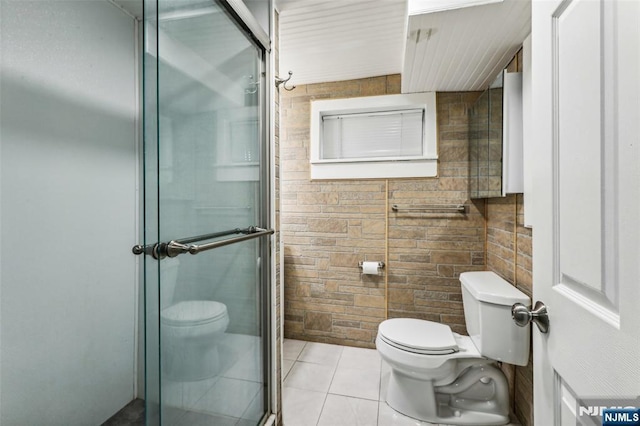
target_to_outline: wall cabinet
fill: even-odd
[[[522,73],[509,73],[505,70],[499,75],[488,89],[484,91],[469,111],[469,186],[470,198],[483,198],[498,197],[513,193],[523,193],[522,114]]]

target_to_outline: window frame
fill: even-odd
[[[311,101],[310,152],[311,180],[334,179],[363,179],[437,177],[437,127],[436,96],[434,92],[377,96]],[[320,158],[322,143],[322,117],[326,115],[332,115],[388,112],[415,109],[424,109],[423,146],[423,155],[407,157],[377,157],[338,159],[324,159]]]

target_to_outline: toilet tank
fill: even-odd
[[[462,294],[466,326],[470,337],[481,354],[488,358],[508,363],[524,366],[528,364],[530,345],[530,326],[520,327],[515,324],[511,317],[511,308],[514,303],[521,303],[530,307],[530,298],[525,294],[493,272],[487,271],[461,273]]]

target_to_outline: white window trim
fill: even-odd
[[[437,176],[437,130],[436,97],[434,92],[392,95],[311,101],[310,157],[311,179],[363,179],[433,177]],[[328,160],[320,158],[322,116],[328,115],[373,112],[389,110],[418,109],[425,109],[424,135],[423,139],[425,155],[417,157],[379,158],[345,159]]]

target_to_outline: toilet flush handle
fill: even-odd
[[[512,318],[517,325],[521,327],[527,326],[530,322],[534,322],[542,333],[548,333],[549,327],[549,320],[547,308],[542,301],[537,301],[532,311],[528,307],[521,303],[517,303],[512,306]]]

